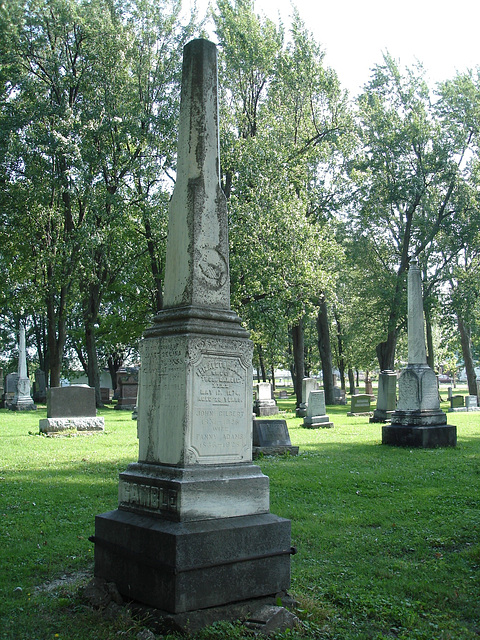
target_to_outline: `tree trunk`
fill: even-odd
[[[291,328],[291,332],[293,348],[293,357],[295,377],[294,378],[294,389],[296,397],[296,406],[298,409],[302,401],[302,383],[304,376],[305,367],[304,366],[304,330],[303,319],[299,319],[298,324]]]
[[[56,313],[55,308],[55,297],[53,293],[48,293],[46,302],[47,310],[47,326],[48,356],[46,359],[49,365],[50,381],[50,387],[59,387],[61,375],[63,358],[66,340],[65,296],[65,291],[62,287],[60,294],[60,302]],[[48,376],[48,370],[45,375]]]
[[[323,379],[323,383],[325,394],[325,403],[328,405],[333,405],[335,401],[334,397],[333,372],[333,368],[329,327],[327,305],[324,297],[322,296],[319,306],[317,317],[317,324],[318,346],[320,356],[322,364]]]
[[[477,389],[475,369],[472,353],[471,332],[470,328],[466,325],[461,317],[457,312],[457,320],[461,341],[462,350],[467,378],[468,390],[470,395],[477,395]]]
[[[430,368],[434,369],[434,353],[433,340],[432,327],[430,315],[426,310],[425,315],[426,336],[427,356],[427,363]]]
[[[100,284],[96,283],[88,285],[88,292],[84,302],[84,307],[83,311],[84,319],[85,342],[87,365],[87,376],[89,386],[95,388],[96,407],[103,407],[100,389],[100,378],[96,346],[95,329],[95,323],[97,322],[101,299]]]
[[[343,353],[343,340],[342,329],[339,317],[338,316],[337,311],[334,307],[334,316],[336,324],[337,332],[338,363],[338,367],[340,375],[340,382],[341,388],[344,392],[346,390],[345,371],[346,367],[345,363],[345,359]]]
[[[350,367],[348,368],[349,390],[350,395],[356,394],[355,393],[355,378],[353,369]]]
[[[154,299],[154,313],[157,313],[163,309],[163,287],[161,273],[161,267],[159,259],[157,255],[156,247],[157,245],[153,236],[150,220],[145,213],[143,217],[148,252],[149,254],[151,271],[154,283],[154,291],[153,295]]]
[[[379,364],[380,371],[387,370],[394,370],[395,355],[397,336],[397,331],[391,331],[387,336],[387,340],[378,344],[376,348],[376,353]]]
[[[264,360],[263,350],[261,344],[257,344],[257,353],[259,361],[260,371],[261,369],[261,378],[263,382],[267,382],[266,371]]]
[[[124,360],[124,355],[121,353],[116,352],[116,353],[110,355],[107,360],[107,364],[111,380],[112,388],[114,392],[118,387],[117,379],[117,373],[123,364]]]
[[[271,364],[271,377],[272,383],[271,381],[272,387],[272,391],[275,391],[276,387],[275,376],[275,369],[273,364]]]

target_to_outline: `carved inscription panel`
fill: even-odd
[[[251,406],[252,396],[249,370],[241,354],[213,353],[207,350],[200,355],[193,364],[191,381],[192,387],[191,425],[187,460],[191,463],[195,462],[216,464],[221,463],[243,462],[251,460]]]

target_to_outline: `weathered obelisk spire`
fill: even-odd
[[[408,293],[408,365],[413,364],[426,365],[427,363],[425,340],[423,299],[422,288],[421,273],[416,260],[411,260],[408,275],[408,281],[407,285]]]
[[[115,582],[122,595],[174,614],[222,605],[282,592],[290,585],[290,522],[269,513],[269,480],[252,461],[252,360],[253,346],[237,315],[230,308],[227,214],[225,198],[219,183],[219,161],[216,47],[206,40],[194,40],[184,47],[177,178],[169,212],[164,307],[145,334],[141,344],[141,371],[138,400],[139,459],[120,474],[118,510],[96,516],[95,553],[95,575]]]
[[[217,52],[214,44],[204,40],[195,40],[188,44],[188,55],[184,56],[178,146],[177,179],[170,207],[166,262],[164,302],[165,308],[188,305],[213,308],[230,309],[230,296],[228,258],[228,236],[226,200],[220,184],[219,135],[217,93]]]
[[[427,448],[439,446],[456,446],[456,426],[446,425],[446,414],[441,410],[436,375],[427,363],[425,341],[424,316],[421,274],[416,260],[411,260],[408,276],[408,364],[400,376],[398,383],[398,399],[397,406],[391,417],[391,424],[382,427],[382,444]]]

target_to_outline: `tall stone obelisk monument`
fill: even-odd
[[[15,394],[8,408],[14,411],[25,411],[36,410],[36,407],[31,396],[31,385],[27,373],[26,347],[25,328],[24,322],[21,319],[19,326],[19,349],[18,378],[17,386]]]
[[[227,212],[225,198],[220,186],[216,46],[205,40],[193,40],[184,49],[178,148],[177,181],[170,205],[165,278],[165,307],[145,334],[141,347],[142,370],[138,398],[139,460],[120,474],[118,510],[95,517],[95,575],[115,582],[122,595],[174,614],[274,594],[289,587],[290,561],[290,522],[269,513],[269,480],[252,461],[252,343],[230,305]]]
[[[421,273],[416,260],[411,260],[408,275],[408,364],[400,376],[398,383],[398,400],[396,409],[392,415],[390,424],[382,427],[382,444],[427,448],[442,446],[456,446],[456,427],[446,424],[446,414],[441,410],[436,375],[427,363],[425,340],[424,319]]]

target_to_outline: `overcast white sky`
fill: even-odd
[[[476,68],[480,63],[480,3],[476,0],[456,0],[448,3],[444,0],[403,0],[399,3],[385,0],[295,0],[294,3],[306,25],[326,52],[326,64],[337,71],[341,83],[354,95],[368,81],[371,67],[382,62],[382,53],[387,51],[404,66],[410,66],[417,60],[424,64],[430,84],[452,77],[458,71]],[[279,13],[286,28],[292,13],[292,0],[255,0],[255,13],[264,14],[277,23]],[[209,0],[196,0],[200,13],[204,14]],[[192,0],[184,0],[185,5]]]

